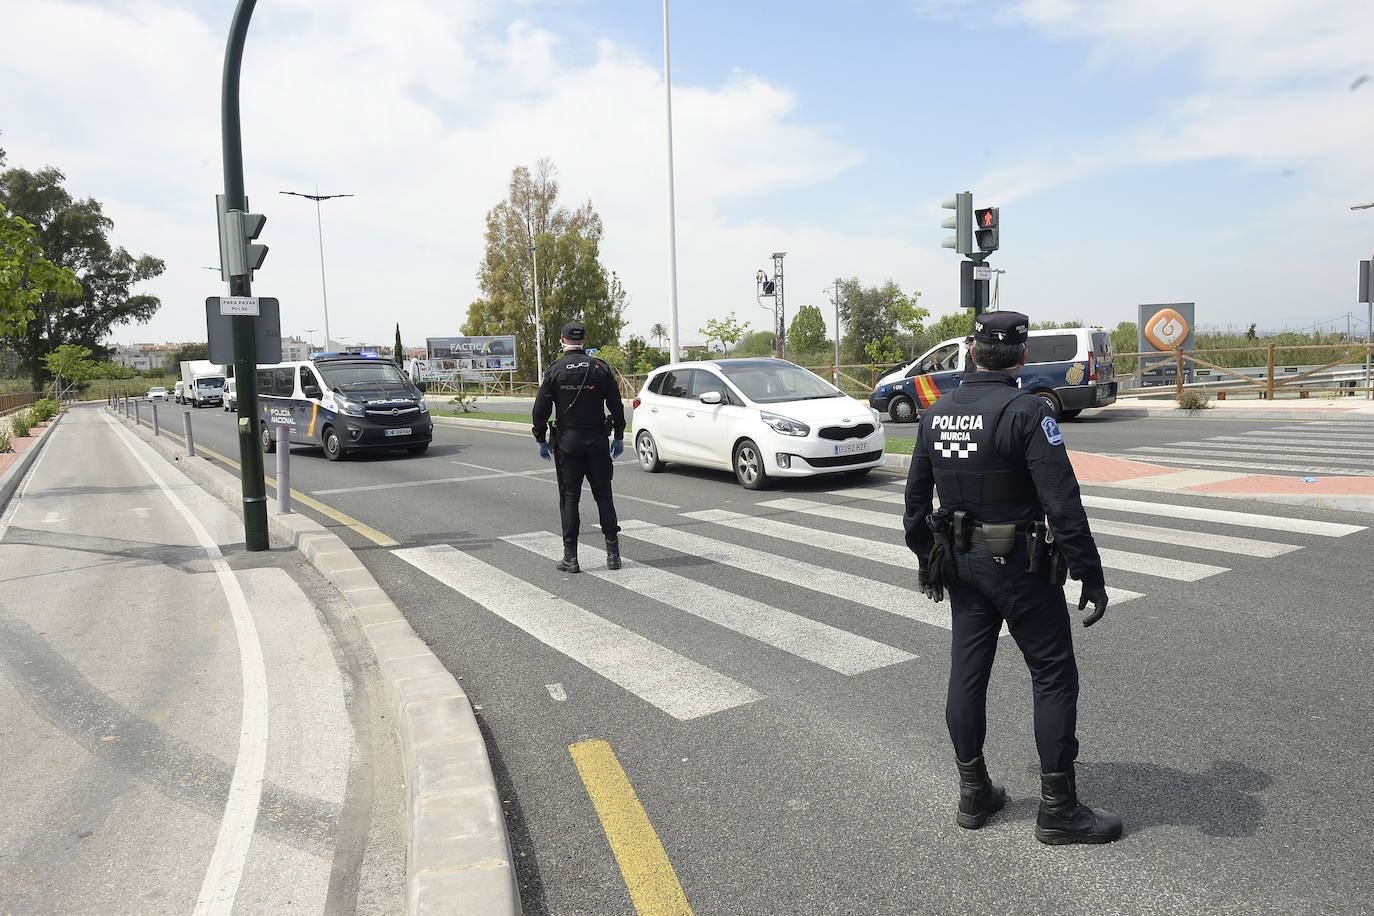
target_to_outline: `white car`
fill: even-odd
[[[732,470],[740,484],[749,489],[763,489],[774,478],[843,473],[859,476],[884,463],[885,433],[878,413],[806,369],[780,358],[746,358],[672,364],[652,371],[633,403],[634,448],[643,470],[659,472],[666,462]]]
[[[236,378],[231,377],[226,380],[222,402],[223,409],[227,412],[236,410],[237,405]]]
[[[147,396],[147,400],[152,401],[165,401],[169,399],[169,395],[168,390],[164,387],[156,386],[149,389]]]

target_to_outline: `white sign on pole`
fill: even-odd
[[[974,280],[992,280],[994,273],[993,268],[988,265],[975,265],[974,270]]]
[[[259,297],[220,297],[220,314],[227,316],[260,316]]]

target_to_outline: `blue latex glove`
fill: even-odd
[[[549,444],[546,442],[539,442],[539,456],[545,460],[552,460],[552,458]]]
[[[610,455],[613,460],[619,457],[624,452],[624,446],[623,439],[615,439],[611,441],[610,450]]]

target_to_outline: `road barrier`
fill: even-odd
[[[273,429],[276,445],[276,472],[277,510],[280,515],[291,512],[291,494],[289,467],[290,446],[289,437],[289,427],[284,424],[278,424]]]
[[[183,421],[184,439],[187,457],[195,457],[195,453],[191,415],[189,411],[182,413]]]

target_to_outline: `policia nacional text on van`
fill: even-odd
[[[1102,567],[1059,428],[1040,399],[1016,386],[1015,375],[1026,359],[1027,316],[1012,312],[990,312],[977,318],[971,354],[981,370],[965,375],[961,386],[942,396],[922,416],[906,489],[904,524],[907,544],[918,558],[920,590],[938,602],[948,590],[952,607],[952,647],[946,714],[961,784],[956,824],[973,830],[1005,804],[1006,790],[990,781],[983,758],[987,688],[1003,620],[1024,656],[1034,684],[1034,732],[1041,765],[1041,794],[1035,836],[1046,844],[1107,843],[1121,836],[1121,818],[1078,803],[1075,784],[1076,718],[1079,681],[1063,585],[1068,572],[1083,583],[1078,607],[1095,606],[1083,624],[1089,627],[1103,616],[1108,602]],[[939,490],[941,509],[933,513],[932,489]]]
[[[543,378],[533,406],[533,433],[541,458],[554,460],[558,482],[564,556],[555,568],[570,573],[581,572],[576,553],[580,524],[579,507],[583,478],[590,484],[606,545],[607,567],[612,570],[621,569],[618,534],[620,530],[612,498],[613,459],[623,453],[623,439],[626,422],[620,391],[610,366],[585,352],[585,327],[575,320],[565,324],[560,335],[564,353],[550,365]]]

